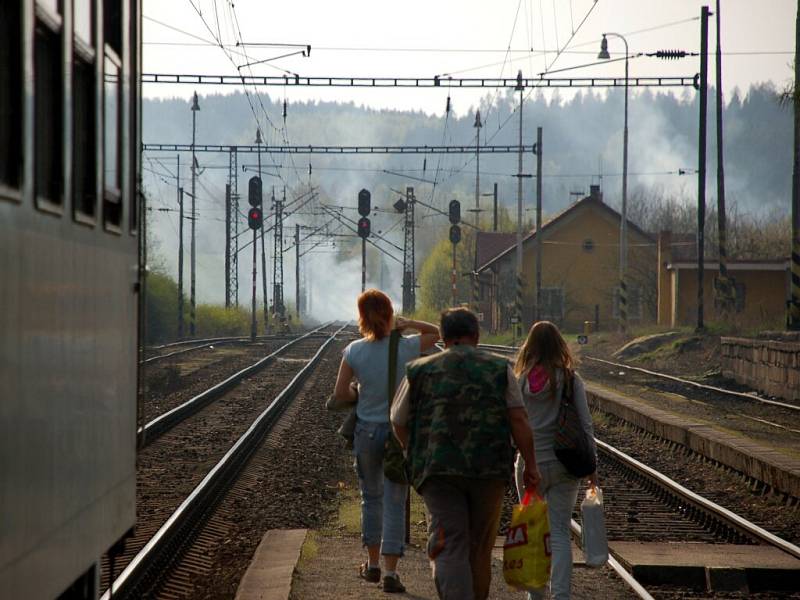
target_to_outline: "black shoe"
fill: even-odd
[[[399,576],[390,576],[386,575],[388,576],[383,577],[383,583],[382,588],[384,592],[389,593],[404,593],[406,590],[405,586],[400,582]]]
[[[361,578],[371,583],[376,583],[380,582],[381,578],[381,569],[378,567],[369,567],[368,563],[366,562],[359,566],[359,574]]]

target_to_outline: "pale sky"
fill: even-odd
[[[251,0],[146,0],[144,4],[144,72],[237,75],[236,66],[300,50],[296,48],[246,46],[246,59],[236,41],[311,45],[311,57],[291,56],[242,70],[257,75],[283,75],[282,69],[305,76],[431,77],[446,74],[467,77],[514,77],[520,68],[525,76],[537,76],[549,64],[553,70],[595,62],[602,32],[612,31],[626,35],[631,54],[666,49],[700,50],[700,2],[695,0],[577,0],[497,0],[488,3],[475,0],[407,0],[402,3],[359,0],[301,0],[274,2]],[[727,94],[737,85],[744,93],[751,84],[771,80],[781,87],[790,79],[793,55],[796,3],[790,0],[723,0],[722,9],[723,87]],[[376,108],[411,109],[442,114],[448,91],[347,88],[270,87],[260,89],[272,97],[285,97],[289,102],[308,99],[350,101]],[[691,75],[700,70],[697,56],[671,62],[641,56],[630,61],[630,76]],[[146,97],[189,97],[196,87],[148,84],[143,88]],[[623,61],[553,75],[558,76],[623,76]],[[455,111],[462,115],[488,91],[450,90]],[[235,65],[219,46],[208,45],[151,19],[207,40],[220,39],[227,47]],[[199,94],[231,93],[237,88],[217,86],[197,87]],[[624,49],[621,40],[609,37],[610,52],[621,56]],[[710,18],[709,49],[713,52],[716,41],[715,17]],[[714,85],[714,56],[709,57],[709,82]],[[232,18],[234,5],[239,27]],[[564,49],[557,59],[555,49]]]

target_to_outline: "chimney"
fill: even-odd
[[[590,193],[589,195],[591,199],[602,202],[603,199],[599,184],[590,184]]]

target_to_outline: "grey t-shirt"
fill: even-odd
[[[389,399],[388,390],[388,366],[389,336],[373,342],[362,338],[349,344],[344,351],[344,359],[353,370],[359,383],[359,397],[357,405],[357,417],[363,421],[385,423],[389,421],[388,408]],[[397,374],[395,384],[395,390],[404,375],[406,363],[421,356],[421,341],[419,335],[400,338],[398,346]]]

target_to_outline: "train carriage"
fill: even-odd
[[[0,288],[0,596],[11,598],[95,597],[99,594],[99,558],[134,526],[135,513],[138,336],[141,208],[138,200],[140,129],[141,0],[2,0],[0,8]]]

